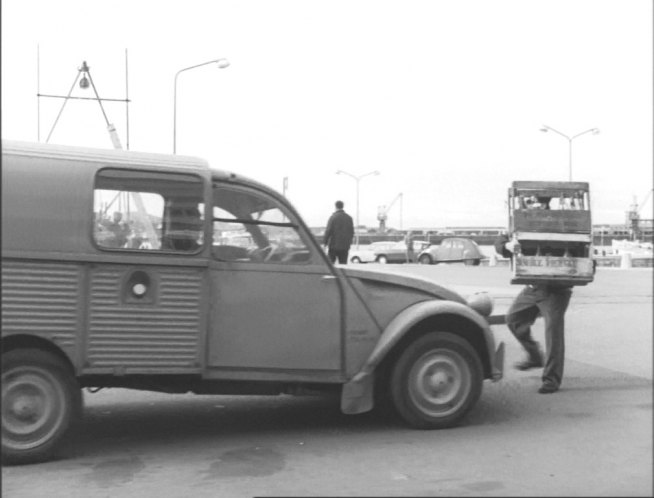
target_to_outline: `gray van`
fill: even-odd
[[[268,395],[337,392],[342,412],[352,414],[370,411],[381,398],[388,398],[403,421],[414,428],[437,429],[456,425],[479,398],[484,380],[502,378],[503,344],[497,344],[488,324],[493,302],[483,292],[468,299],[429,280],[332,265],[302,219],[283,196],[257,182],[229,172],[211,169],[205,161],[189,157],[2,141],[2,462],[23,463],[50,459],[82,414],[82,388],[126,388],[175,393]]]

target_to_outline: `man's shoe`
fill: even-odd
[[[530,369],[543,367],[543,363],[542,358],[532,358],[519,362],[515,364],[515,368],[522,371],[525,371]]]
[[[545,383],[538,389],[538,393],[543,394],[550,394],[556,392],[559,388],[551,384]]]

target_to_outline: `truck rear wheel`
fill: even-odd
[[[2,354],[2,462],[6,464],[30,463],[46,460],[52,457],[59,444],[79,417],[82,410],[82,400],[81,391],[69,367],[59,358],[53,354],[37,349],[15,349]]]
[[[431,332],[414,341],[402,352],[393,368],[390,383],[391,395],[396,411],[407,424],[417,429],[437,429],[450,427],[457,424],[464,415],[477,401],[481,393],[483,379],[481,362],[476,352],[465,339],[448,332]]]

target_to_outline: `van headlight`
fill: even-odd
[[[476,311],[481,315],[485,317],[490,316],[493,310],[493,300],[487,292],[478,292],[467,298],[467,302],[470,307]]]

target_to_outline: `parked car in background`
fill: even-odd
[[[370,263],[375,261],[376,256],[374,252],[369,245],[362,245],[354,249],[350,249],[348,256],[349,262],[354,264],[365,263]]]
[[[373,252],[375,258],[374,261],[382,264],[391,263],[406,263],[407,255],[406,245],[402,242],[393,242],[395,241],[383,242],[380,241],[370,244],[370,248]]]
[[[484,256],[476,242],[470,239],[453,237],[443,239],[441,243],[437,245],[431,245],[418,253],[418,262],[422,264],[434,264],[446,262],[462,262],[467,265],[479,265]]]
[[[417,260],[416,255],[431,244],[428,241],[414,240],[413,245],[414,249],[413,254],[408,254],[407,247],[404,241],[394,242],[376,242],[369,245],[375,255],[375,261],[382,264],[393,263],[399,263],[416,262]]]

